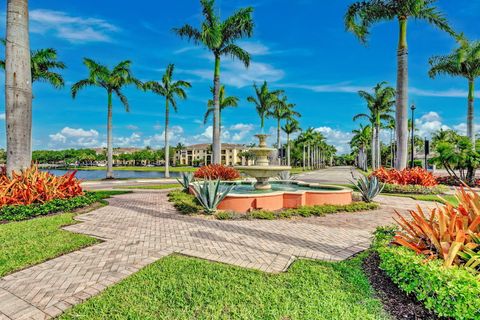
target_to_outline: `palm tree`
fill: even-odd
[[[395,130],[396,126],[395,119],[391,118],[385,125],[385,129],[391,130],[390,131],[390,139],[391,159],[391,164],[390,164],[392,168],[395,166],[395,148],[394,144],[395,138]]]
[[[255,91],[255,96],[248,96],[247,101],[254,104],[261,121],[261,127],[262,133],[264,130],[265,118],[267,117],[272,106],[278,99],[279,95],[284,93],[282,90],[278,90],[270,91],[268,85],[265,80],[261,87],[258,87],[257,84],[254,84],[253,87]]]
[[[409,19],[423,20],[453,35],[456,34],[448,24],[447,20],[434,4],[437,0],[366,0],[356,2],[350,5],[345,16],[345,23],[347,30],[351,31],[359,38],[361,42],[365,43],[369,34],[369,30],[372,25],[387,20],[398,20],[399,24],[399,40],[397,52],[397,77],[396,118],[397,154],[395,167],[398,169],[403,169],[407,166],[408,147],[408,131],[407,127],[408,113],[408,58],[407,35],[407,23]]]
[[[358,165],[362,170],[367,171],[368,167],[367,154],[366,150],[370,143],[372,135],[372,131],[371,126],[367,125],[365,126],[360,123],[360,128],[352,131],[353,135],[354,134],[351,140],[350,145],[354,147],[358,148]]]
[[[183,88],[191,88],[191,83],[181,80],[173,81],[174,64],[169,64],[162,78],[162,82],[150,81],[145,83],[144,88],[164,97],[165,97],[165,131],[164,141],[165,163],[165,177],[169,179],[169,163],[170,159],[169,150],[169,119],[170,105],[172,106],[175,112],[177,112],[177,103],[175,99],[177,97],[184,100],[187,96]]]
[[[223,110],[229,107],[236,107],[238,106],[239,98],[234,96],[226,96],[225,86],[221,85],[219,93],[220,115],[219,113],[220,125],[220,132],[222,126],[221,115]],[[208,100],[207,106],[207,110],[204,116],[204,124],[206,124],[208,120],[209,116],[213,114],[215,109],[214,102],[213,100]],[[214,93],[214,89],[212,87],[211,89],[212,93]]]
[[[215,61],[213,85],[214,89],[213,136],[213,163],[217,164],[221,164],[220,109],[220,65],[222,56],[228,56],[239,59],[247,68],[250,63],[250,54],[235,43],[236,41],[245,37],[251,37],[253,33],[253,29],[254,25],[252,17],[253,8],[250,7],[238,9],[234,14],[223,21],[220,18],[215,12],[214,7],[215,0],[200,0],[202,7],[202,12],[204,19],[199,29],[187,24],[180,28],[174,29],[174,32],[182,38],[187,38],[197,44],[201,44],[212,52]]]
[[[143,88],[143,84],[132,75],[131,68],[131,61],[127,60],[121,62],[111,70],[106,66],[100,64],[88,58],[84,58],[84,63],[89,72],[88,78],[81,80],[74,84],[71,88],[72,97],[75,99],[79,91],[87,87],[92,86],[99,87],[105,89],[107,93],[108,102],[107,125],[107,168],[106,179],[113,179],[113,171],[112,118],[112,101],[113,95],[116,95],[124,106],[127,112],[129,111],[129,104],[127,98],[122,91],[124,87],[131,84],[135,84],[139,88]]]
[[[393,112],[392,108],[395,104],[395,91],[392,87],[386,86],[386,82],[379,82],[373,89],[373,95],[365,91],[358,91],[359,95],[366,100],[369,111],[369,115],[364,113],[355,115],[353,121],[363,118],[367,119],[371,124],[373,129],[372,132],[372,169],[376,169],[380,167],[381,163],[380,141],[379,137],[382,120],[389,121],[393,118],[389,113]]]
[[[42,49],[31,51],[31,74],[32,84],[36,82],[45,82],[51,84],[54,88],[59,89],[64,87],[64,80],[61,74],[58,73],[52,70],[55,69],[60,69],[62,70],[66,68],[66,65],[62,62],[57,60],[57,53],[55,49],[51,48]],[[5,60],[0,60],[0,69],[5,69]],[[1,42],[5,45],[7,41],[3,40]]]
[[[32,152],[32,88],[30,50],[28,25],[29,25],[28,0],[7,0],[6,51],[5,67],[6,125],[7,163],[6,170],[9,175],[14,171],[18,172],[31,166]]]
[[[280,149],[281,145],[281,120],[287,120],[293,117],[299,117],[301,113],[299,113],[294,110],[295,104],[289,103],[286,96],[282,96],[284,97],[277,99],[273,101],[271,108],[267,112],[267,117],[273,117],[277,122],[277,148]]]
[[[287,135],[287,165],[291,167],[291,145],[290,138],[291,134],[292,134],[296,132],[301,131],[301,129],[298,121],[293,118],[288,118],[286,123],[285,124],[282,128],[282,129]]]
[[[467,135],[471,140],[474,149],[476,140],[474,126],[474,101],[475,93],[474,91],[475,81],[480,75],[480,41],[470,42],[464,39],[461,46],[449,55],[432,57],[429,62],[431,67],[428,75],[433,78],[440,74],[446,74],[452,76],[465,77],[468,81],[468,100],[467,123]]]

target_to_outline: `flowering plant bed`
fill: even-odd
[[[465,186],[464,182],[453,176],[442,176],[440,177],[436,177],[438,183],[449,186]],[[480,179],[476,178],[473,185],[470,187],[480,187]]]
[[[84,194],[79,180],[75,178],[75,171],[66,174],[62,176],[56,176],[48,172],[40,171],[36,165],[35,165],[19,173],[14,172],[10,178],[7,174],[4,168],[0,175],[0,207],[16,205],[29,205],[37,203],[44,203],[56,199],[67,199]]]
[[[390,184],[386,183],[382,191],[383,193],[398,194],[413,194],[434,195],[441,194],[446,192],[449,190],[447,186],[441,185],[433,186],[429,187],[418,185],[406,185]]]
[[[373,172],[372,175],[377,177],[380,181],[388,184],[405,185],[417,185],[425,187],[432,187],[438,185],[437,179],[433,175],[433,174],[422,168],[417,167],[412,169],[405,169],[401,171],[394,169],[389,169],[381,168]]]
[[[213,164],[201,167],[194,173],[194,177],[198,179],[207,179],[214,180],[231,181],[236,180],[240,178],[240,173],[236,169],[222,165],[216,164]]]

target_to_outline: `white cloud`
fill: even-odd
[[[416,134],[421,137],[425,137],[430,138],[432,134],[441,129],[446,130],[450,128],[447,125],[443,124],[440,115],[436,112],[432,111],[423,115],[418,119],[415,120],[415,124]]]
[[[77,128],[64,127],[61,131],[53,134],[49,134],[50,142],[50,146],[55,148],[58,147],[70,147],[74,148],[91,147],[95,147],[100,145],[98,139],[99,135],[98,131],[93,129],[87,130],[81,128],[75,129]]]
[[[110,34],[119,30],[117,27],[102,19],[74,16],[65,12],[43,9],[30,10],[31,32],[45,34],[43,33],[52,32],[58,37],[71,42],[107,42],[111,41]]]
[[[357,93],[361,90],[367,91],[371,90],[372,87],[351,85],[349,82],[340,82],[342,83],[328,84],[317,85],[295,84],[283,84],[280,86],[284,87],[295,88],[309,90],[315,92],[319,92],[342,93]]]
[[[137,145],[138,143],[141,139],[141,134],[137,133],[132,133],[130,136],[126,137],[114,137],[114,145],[120,147],[131,147]]]
[[[352,137],[352,133],[343,131],[326,126],[322,126],[314,129],[316,131],[321,133],[325,136],[327,143],[336,146],[338,154],[342,154],[350,152],[350,148],[349,143]]]
[[[438,97],[464,98],[466,99],[468,96],[468,92],[465,90],[456,89],[438,90],[426,90],[413,87],[409,89],[411,94],[419,96]],[[480,93],[476,93],[476,97],[480,97]]]
[[[222,72],[221,77],[222,83],[239,88],[251,85],[255,82],[264,82],[262,81],[275,82],[281,80],[285,75],[284,71],[269,64],[257,62],[251,62],[249,68],[246,68],[239,60],[225,60],[222,65]],[[203,80],[210,81],[213,77],[213,71],[209,69],[177,69],[177,72],[197,76]]]
[[[184,133],[184,129],[180,126],[172,126],[169,130],[168,132],[168,136],[170,145],[174,145],[180,142],[185,143]],[[153,135],[154,136],[150,136],[143,140],[143,144],[146,146],[157,147],[164,146],[165,132],[164,130],[162,133]]]
[[[5,120],[6,117],[5,113],[0,113],[0,120]]]
[[[138,126],[134,125],[128,125],[125,127],[129,130],[138,130],[139,128]]]
[[[253,56],[254,56],[266,55],[271,54],[270,48],[260,42],[255,42],[241,41],[237,44],[239,44],[239,46],[245,50]]]

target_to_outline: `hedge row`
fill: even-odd
[[[441,185],[431,187],[427,187],[419,185],[407,185],[389,184],[385,184],[384,188],[382,192],[384,193],[405,194],[419,194],[428,195],[432,194],[433,195],[445,193],[448,189],[448,187]]]
[[[0,209],[0,221],[18,221],[59,212],[68,211],[87,206],[100,200],[105,198],[102,194],[90,192],[84,193],[84,195],[66,199],[55,199],[42,204],[16,205],[5,206]]]
[[[423,255],[418,255],[413,251],[403,247],[389,245],[391,235],[385,235],[385,230],[377,231],[374,243],[374,249],[378,252],[381,261],[380,268],[384,270],[396,285],[408,294],[414,294],[418,300],[423,302],[426,308],[431,310],[441,316],[457,319],[480,319],[480,281],[472,272],[463,267],[453,267],[445,268],[440,260],[436,259],[427,261]]]

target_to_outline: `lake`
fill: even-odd
[[[152,171],[121,170],[115,171],[114,169],[114,177],[118,179],[122,179],[141,178],[141,179],[164,178],[164,172]],[[76,178],[83,180],[97,180],[104,179],[106,175],[106,172],[102,170],[78,170],[76,174]],[[68,172],[70,172],[73,170],[51,169],[46,170],[55,175],[61,176]],[[173,178],[180,177],[180,172],[170,172],[170,177]]]

